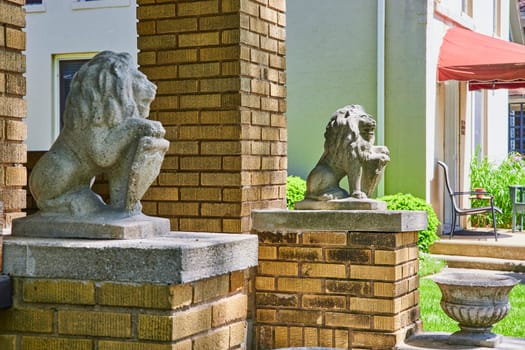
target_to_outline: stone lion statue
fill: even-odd
[[[376,121],[359,105],[349,105],[337,110],[331,118],[326,128],[325,135],[324,152],[317,164],[307,177],[307,190],[304,199],[319,200],[324,201],[349,197],[360,199],[367,199],[376,188],[385,166],[390,161],[388,149],[384,146],[374,146]],[[339,186],[340,181],[345,175],[348,177],[349,189],[350,194]]]
[[[59,136],[50,149],[37,163],[32,171],[29,181],[30,189],[42,214],[68,214],[74,216],[83,216],[102,211],[111,211],[122,212],[132,215],[141,212],[140,199],[159,173],[161,164],[169,142],[163,138],[165,131],[160,122],[147,120],[150,106],[156,92],[156,86],[147,79],[145,75],[138,71],[129,54],[106,51],[100,53],[80,68],[72,80],[70,92],[67,98],[64,115],[64,125]],[[95,177],[102,174],[107,176],[109,183],[110,203],[106,204],[91,188]]]

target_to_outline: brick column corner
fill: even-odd
[[[142,202],[146,213],[170,218],[173,230],[219,232],[249,232],[251,210],[255,208],[284,208],[287,171],[285,101],[285,0],[219,0],[160,2],[138,0],[138,61],[142,71],[158,86],[157,97],[152,106],[151,118],[161,121],[166,129],[171,145],[158,180],[147,193]]]
[[[26,139],[27,129],[24,119],[26,115],[26,103],[24,99],[25,91],[25,58],[22,52],[25,48],[25,34],[22,30],[25,26],[25,13],[23,8],[24,0],[0,0],[0,201],[3,201],[3,223],[2,228],[10,228],[12,219],[25,215],[22,211],[26,205],[26,197],[24,187],[26,183],[26,169],[23,165],[26,161],[26,146],[22,143]]]

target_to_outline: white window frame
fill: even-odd
[[[42,4],[30,4],[24,5],[24,8],[27,13],[32,13],[45,12],[47,11],[46,4],[46,0],[42,0]]]
[[[57,138],[60,132],[60,61],[73,60],[90,59],[99,52],[86,52],[84,53],[77,53],[55,54],[52,57],[53,68],[52,72],[53,76],[52,84],[53,88],[53,101],[52,124],[52,137],[54,141]]]
[[[131,5],[130,0],[94,0],[90,1],[80,0],[72,0],[71,4],[73,10],[79,10],[92,9],[101,8],[122,7],[126,7]]]

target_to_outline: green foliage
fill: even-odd
[[[472,159],[470,166],[470,180],[472,189],[478,187],[482,188],[494,195],[494,202],[496,206],[502,209],[503,214],[497,214],[497,225],[500,227],[511,227],[512,205],[509,194],[509,185],[521,185],[525,184],[525,162],[522,155],[517,153],[512,153],[503,161],[499,164],[489,162],[487,158],[481,158],[477,156]],[[477,226],[492,225],[492,220],[491,215],[471,216],[471,221],[472,225]],[[472,200],[472,207],[478,207],[488,204],[484,200]]]
[[[511,307],[508,315],[501,321],[495,324],[493,331],[498,334],[515,337],[524,338],[525,336],[525,328],[522,326],[525,322],[525,285],[522,282],[513,288],[509,295],[509,300]]]
[[[286,191],[287,207],[291,210],[295,208],[295,202],[303,200],[306,190],[306,181],[300,177],[291,175],[287,177]]]
[[[439,239],[437,232],[438,227],[440,223],[434,210],[431,205],[424,200],[416,197],[410,194],[405,194],[400,193],[393,195],[387,195],[376,199],[386,201],[388,210],[412,210],[416,211],[418,210],[427,212],[428,224],[428,228],[425,230],[419,231],[418,244],[420,251],[427,252],[430,245],[435,241]]]
[[[457,323],[447,316],[440,307],[441,293],[436,283],[427,278],[420,278],[419,291],[420,296],[419,301],[422,321],[426,332],[445,332],[450,333],[459,330]],[[511,306],[509,314],[501,321],[494,326],[493,332],[499,334],[506,336],[525,338],[525,329],[523,325],[525,322],[525,285],[521,283],[513,288],[509,296]]]

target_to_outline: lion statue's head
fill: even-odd
[[[375,137],[374,134],[376,125],[376,121],[367,113],[361,105],[347,105],[337,110],[332,116],[326,127],[324,136],[325,140],[324,148],[326,152],[335,157],[341,157],[347,155],[355,146],[354,144],[359,140],[363,140],[373,145]]]
[[[144,74],[139,71],[133,63],[132,57],[127,53],[118,53],[107,51],[103,51],[81,67],[72,80],[70,91],[66,100],[64,115],[64,129],[75,130],[80,130],[93,125],[106,125],[110,127],[120,124],[124,118],[133,117],[147,118],[149,111],[149,107],[155,96],[156,86],[147,79]]]

